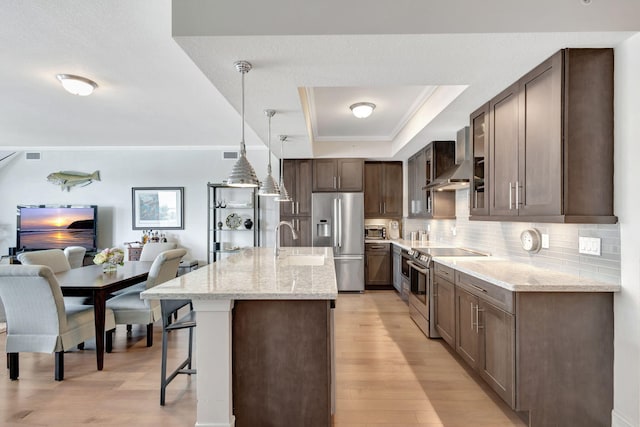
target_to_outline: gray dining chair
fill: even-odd
[[[143,245],[139,261],[154,261],[160,253],[168,250],[177,249],[177,243],[173,242],[150,242]]]
[[[137,324],[147,324],[147,346],[150,347],[153,343],[153,323],[162,317],[162,312],[160,302],[156,300],[145,300],[140,297],[141,290],[132,290],[118,295],[108,300],[106,305],[109,309],[113,310],[115,318],[116,324],[124,324],[128,325]],[[143,290],[149,289],[164,282],[176,277],[180,260],[186,253],[186,249],[175,249],[162,252],[156,257],[151,267]]]
[[[86,252],[86,248],[79,246],[69,246],[64,249],[63,252],[69,263],[71,268],[78,268],[82,267],[84,263],[84,259]]]
[[[20,253],[17,257],[20,262],[25,265],[41,265],[48,266],[53,272],[55,274],[71,270],[71,265],[64,251],[60,249],[50,249],[48,250],[43,250],[26,252]],[[69,297],[64,297],[65,305],[90,305],[91,303],[89,297],[82,297],[73,296]]]
[[[17,380],[19,376],[19,353],[24,352],[55,353],[55,381],[62,381],[64,377],[64,352],[94,337],[95,333],[94,309],[90,306],[73,305],[69,306],[65,305],[59,284],[51,268],[43,265],[12,265],[8,266],[0,266],[0,295],[6,311],[7,323],[6,349],[11,380]],[[115,319],[112,311],[108,308],[105,312],[105,330],[109,331],[115,329]],[[106,346],[111,346],[111,337],[108,333]]]

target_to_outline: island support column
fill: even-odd
[[[196,340],[197,368],[197,412],[196,427],[235,427],[232,403],[232,317],[233,300],[196,300],[192,300],[197,316]]]

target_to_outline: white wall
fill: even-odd
[[[640,244],[640,169],[639,165],[640,153],[640,54],[640,33],[624,42],[615,49],[615,192],[615,211],[619,218],[621,239],[621,276],[622,292],[616,295],[614,301],[615,320],[614,361],[614,409],[611,423],[615,427],[640,427]]]
[[[109,246],[123,246],[124,242],[141,240],[141,232],[132,229],[131,208],[131,188],[160,186],[171,187],[184,187],[185,230],[170,230],[166,232],[168,239],[177,242],[188,250],[191,256],[203,262],[207,260],[207,182],[223,182],[235,161],[223,160],[221,151],[213,150],[174,150],[53,151],[42,151],[42,161],[26,161],[23,152],[0,169],[0,254],[6,254],[10,246],[15,246],[16,204],[94,204],[99,206],[98,219],[98,246],[102,248]],[[100,171],[101,180],[81,188],[74,188],[69,192],[61,191],[60,187],[47,182],[46,178],[49,173],[65,170],[87,172]],[[248,157],[260,179],[266,174],[267,153],[265,149],[248,151]],[[263,230],[273,229],[279,212],[271,199],[263,200]],[[272,245],[273,233],[262,232],[263,245]]]

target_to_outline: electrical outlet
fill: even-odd
[[[457,234],[456,226],[452,226],[451,229],[452,235],[454,236],[458,235]]]
[[[599,238],[583,237],[579,237],[579,253],[584,254],[599,256],[601,256],[601,239]]]
[[[549,249],[549,234],[541,234],[541,247],[544,249]]]

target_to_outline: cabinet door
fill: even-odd
[[[313,159],[313,191],[337,191],[337,164],[335,159]]]
[[[297,200],[296,191],[297,193],[297,173],[298,165],[297,160],[285,159],[283,162],[283,181],[286,188],[293,201],[291,202],[284,202],[280,203],[280,216],[283,217],[294,215],[296,206],[295,203]]]
[[[422,150],[415,158],[416,165],[415,168],[415,174],[414,189],[416,196],[416,216],[422,217],[426,217],[430,214],[431,208],[431,199],[426,197],[428,192],[423,188],[427,183],[427,155],[426,150]]]
[[[349,192],[360,192],[364,190],[364,161],[361,159],[337,159],[337,187],[338,191]]]
[[[533,70],[520,80],[519,106],[519,130],[519,154],[520,160],[518,197],[519,203],[519,215],[562,215],[562,177],[563,173],[562,156],[562,86],[561,82],[562,56],[558,53]]]
[[[479,351],[477,325],[476,319],[478,306],[478,298],[456,286],[455,290],[456,312],[456,333],[455,337],[456,347],[456,351],[473,369],[477,368]]]
[[[491,215],[508,215],[513,216],[518,214],[517,208],[515,187],[519,185],[518,178],[518,164],[519,160],[518,151],[518,85],[514,84],[504,91],[490,102],[490,144],[491,162],[490,166],[491,174],[491,202],[490,209]]]
[[[489,166],[489,105],[487,103],[470,115],[470,141],[472,145],[473,164],[473,179],[471,183],[470,202],[470,215],[484,216],[489,215]]]
[[[515,346],[515,322],[513,316],[484,301],[479,300],[480,322],[479,329],[480,333],[479,363],[478,367],[481,375],[488,384],[513,408],[515,404],[515,378],[514,374],[515,368],[514,350]]]
[[[445,341],[453,348],[455,348],[455,286],[450,282],[441,277],[434,275],[434,291],[435,311],[435,325],[436,329]]]
[[[392,266],[390,253],[388,245],[374,245],[377,246],[384,246],[384,249],[373,249],[365,252],[365,285],[392,285]]]
[[[384,178],[381,195],[382,193],[383,212],[386,217],[402,217],[403,209],[403,177],[402,162],[388,162],[383,164],[384,173],[383,174]]]
[[[413,156],[407,160],[407,166],[408,186],[407,190],[408,196],[408,216],[411,218],[415,217],[417,213],[417,200],[418,194],[416,191],[416,169],[417,165],[416,156]]]
[[[393,266],[393,286],[401,295],[402,291],[402,272],[401,274],[402,264],[401,249],[393,244],[392,248]]]
[[[312,246],[311,229],[311,217],[299,217],[281,217],[281,220],[290,221],[298,234],[298,239],[294,240],[291,231],[288,227],[280,227],[279,231],[280,237],[280,247],[307,247]]]
[[[383,163],[365,163],[364,169],[365,177],[364,200],[364,213],[365,217],[375,218],[379,217],[383,212],[383,202],[381,198],[383,183]]]
[[[297,160],[297,172],[296,203],[296,215],[303,216],[311,216],[312,184],[312,178],[313,174],[312,167],[312,160],[308,159]]]

